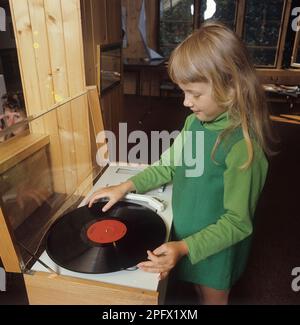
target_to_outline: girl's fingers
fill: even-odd
[[[102,198],[107,197],[107,195],[103,193],[98,193],[93,195],[92,195],[90,199],[89,198],[89,202],[88,207],[91,208],[94,203],[98,200]]]
[[[146,261],[148,262],[143,262],[138,264],[137,267],[141,268],[146,267],[155,267],[156,265],[156,264],[150,261]]]
[[[154,250],[153,253],[155,256],[165,255],[167,252],[166,245],[164,244]]]
[[[112,200],[112,199],[103,207],[102,212],[105,212],[109,210],[117,201],[116,200]]]
[[[152,267],[142,266],[144,267],[139,267],[141,270],[149,273],[161,273],[165,271],[164,269],[157,267]]]
[[[170,272],[161,272],[159,278],[159,280],[163,280],[168,277],[169,273]]]
[[[149,260],[157,263],[159,262],[159,257],[155,255],[150,251],[147,251],[148,257]]]

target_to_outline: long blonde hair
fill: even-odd
[[[213,156],[217,147],[223,139],[235,129],[241,127],[247,147],[248,160],[241,168],[247,168],[253,160],[254,154],[253,143],[251,137],[255,139],[267,154],[271,153],[267,143],[267,138],[270,133],[270,122],[264,92],[258,78],[255,70],[248,55],[247,50],[244,44],[235,33],[222,24],[213,22],[206,22],[202,26],[179,45],[173,52],[169,61],[169,73],[172,80],[176,83],[180,83],[184,84],[196,82],[206,82],[212,84],[212,94],[215,101],[219,107],[223,108],[228,112],[230,121],[230,126],[220,134],[213,150]]]

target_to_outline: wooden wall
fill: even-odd
[[[127,18],[127,27],[128,47],[124,49],[124,57],[131,58],[142,58],[146,57],[146,53],[142,42],[138,26],[139,24],[140,13],[142,5],[142,0],[122,0],[122,7],[126,8]],[[146,13],[147,21],[147,38],[148,44],[152,49],[156,50],[158,45],[158,32],[157,28],[158,20],[158,10],[159,2],[156,0],[145,0]]]
[[[84,48],[86,72],[86,80],[88,85],[99,85],[98,76],[100,65],[98,48],[102,45],[122,44],[121,29],[121,0],[81,0],[82,14]],[[106,130],[112,131],[118,136],[118,127],[119,123],[122,119],[123,103],[123,75],[121,75],[121,81],[120,85],[100,94],[102,106],[101,104],[105,127]]]
[[[42,116],[37,121],[31,125],[31,133],[40,134],[46,134],[50,136],[50,156],[53,173],[54,191],[71,194],[84,180],[90,171],[91,167],[89,131],[89,122],[87,96],[78,96],[86,91],[82,36],[80,4],[80,0],[10,0],[10,4],[15,33],[27,113],[28,116]],[[62,103],[66,102],[62,109],[53,110],[54,106]]]
[[[100,45],[111,44],[121,42],[121,4],[120,0],[81,0],[83,28],[84,44],[84,51],[86,71],[86,77],[87,85],[97,85],[97,46]]]

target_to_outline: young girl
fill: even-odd
[[[190,131],[194,140],[198,131],[204,132],[204,174],[197,177],[187,177],[187,171],[191,168],[184,163],[179,166],[174,161],[184,152],[185,141],[180,149],[176,140],[170,150],[162,155],[160,164],[149,168],[121,185],[104,189],[94,194],[90,200],[90,206],[99,198],[109,197],[109,201],[103,210],[107,210],[130,191],[144,193],[163,184],[173,182],[173,228],[172,241],[163,245],[152,252],[148,251],[148,260],[137,265],[144,271],[159,273],[163,279],[176,265],[176,274],[179,279],[193,283],[201,296],[203,304],[227,304],[230,290],[244,271],[249,251],[252,231],[252,223],[257,202],[265,182],[268,166],[264,152],[268,152],[266,137],[268,133],[268,118],[263,91],[248,57],[246,48],[237,36],[225,26],[215,23],[204,23],[201,28],[194,33],[175,49],[169,61],[169,74],[173,81],[178,84],[185,94],[184,105],[193,112],[187,119],[183,131]],[[173,157],[169,164],[165,164],[165,157]],[[197,144],[193,141],[192,150],[195,155]]]

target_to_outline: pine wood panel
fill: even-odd
[[[135,305],[157,305],[158,301],[158,292],[131,288],[123,286],[115,285],[69,277],[51,275],[43,273],[35,273],[33,276],[29,275],[24,276],[28,296],[30,304],[35,305],[119,305],[126,305],[130,304]]]
[[[51,71],[53,86],[53,95],[55,104],[69,98],[67,70],[65,58],[64,37],[64,33],[61,10],[60,0],[44,0],[46,22],[48,37]],[[51,143],[50,147],[51,153],[50,157],[52,166],[54,187],[56,192],[66,193],[70,191],[70,186],[67,191],[63,168],[64,164],[62,156],[62,152],[60,142],[63,142],[63,138],[59,132],[58,123],[58,116],[56,112],[51,112],[51,114],[47,114],[46,132],[51,135]],[[62,127],[62,120],[59,125]]]
[[[32,28],[28,4],[28,0],[10,0],[11,12],[13,21],[19,59],[19,63],[26,105],[27,114],[28,116],[39,115],[45,111],[45,107],[42,107],[42,103],[40,93],[40,89],[38,67],[36,63],[34,46]],[[44,122],[41,118],[38,123],[32,124],[33,132],[44,132]]]
[[[11,240],[11,236],[5,219],[1,209],[0,207],[0,256],[4,266],[6,272],[17,273],[21,273],[19,259],[16,252],[16,248]]]
[[[64,76],[66,68],[64,66],[63,42],[59,32],[56,30],[60,30],[59,17],[60,2],[55,0],[50,1],[36,0],[31,0],[28,2],[32,27],[36,61],[37,69],[39,78],[41,99],[42,105],[48,111],[54,104],[59,102],[63,99],[68,97],[68,92],[63,89],[67,89],[67,80]],[[43,118],[45,133],[51,135],[50,157],[52,165],[54,171],[53,176],[53,180],[55,191],[64,193],[66,190],[62,172],[62,163],[60,147],[56,140],[57,138],[56,115],[50,114]],[[60,87],[56,87],[58,83]]]
[[[88,105],[87,94],[72,101],[71,105],[72,115],[73,132],[74,136],[75,155],[77,171],[77,188],[91,172],[92,168],[91,160],[87,160],[87,157],[91,157],[91,145],[90,140],[88,136],[86,136],[90,134],[89,126]]]
[[[76,158],[74,138],[72,120],[71,104],[69,102],[63,106],[57,109],[57,113],[58,129],[60,141],[62,159],[63,163],[63,167],[66,189],[66,193],[70,194],[73,193],[76,188],[77,182]]]
[[[63,108],[59,109],[56,114],[52,116],[54,125],[46,131],[50,132],[57,143],[53,145],[54,149],[51,156],[56,184],[60,181],[60,177],[63,176],[64,182],[55,188],[61,192],[62,186],[65,186],[65,192],[69,194],[74,192],[77,182],[76,162],[75,157],[67,148],[74,148],[74,143],[72,134],[73,130],[72,125],[69,120],[71,119],[71,108],[69,103]],[[45,0],[45,8],[47,20],[48,39],[53,80],[53,93],[56,104],[70,97],[68,73],[66,58],[65,37],[64,32],[63,19],[60,0]],[[60,168],[60,166],[67,166],[67,168]],[[57,122],[57,128],[53,127]]]
[[[61,4],[62,12],[64,35],[66,60],[68,80],[69,89],[69,93],[70,97],[76,96],[77,94],[85,89],[85,80],[84,61],[83,57],[82,34],[81,21],[80,6],[80,2],[77,0],[61,0]]]
[[[89,105],[91,110],[91,114],[94,132],[95,137],[96,139],[97,134],[104,130],[104,127],[102,115],[100,103],[97,89],[95,86],[92,86],[88,87],[88,97]],[[104,144],[99,144],[100,146]]]
[[[73,80],[69,84],[69,95],[72,97],[85,88],[85,77],[83,53],[81,20],[80,7],[80,2],[76,0],[61,0],[63,23],[65,42],[66,57],[68,76],[68,80]],[[90,155],[90,145],[89,138],[85,135],[89,134],[87,99],[79,98],[71,102],[72,130],[73,128],[74,151],[75,155],[70,157],[75,163],[77,168],[76,173],[77,186],[84,180],[91,168],[91,163],[86,163],[86,157]],[[72,174],[74,169],[71,166]]]
[[[37,69],[41,102],[42,111],[47,111],[50,107],[54,105],[53,87],[49,51],[49,47],[48,42],[46,21],[45,17],[44,4],[43,0],[28,0],[28,5],[31,25],[32,33],[33,45],[35,57],[35,62]]]
[[[48,34],[48,39],[50,56],[51,68],[51,73],[53,80],[53,92],[55,103],[58,103],[65,99],[69,98],[69,92],[66,59],[65,48],[64,35],[63,22],[60,4],[60,0],[44,0],[46,17],[46,22]]]
[[[11,0],[10,4],[14,23],[26,105],[28,115],[38,116],[48,110],[52,110],[55,103],[60,103],[85,91],[85,79],[81,23],[80,0]],[[53,177],[54,187],[57,192],[73,193],[76,188],[77,180],[82,180],[90,167],[89,163],[83,163],[84,157],[89,154],[89,136],[83,136],[89,134],[89,127],[87,99],[78,99],[75,109],[76,113],[72,113],[73,103],[68,103],[58,110],[37,119],[30,125],[31,133],[45,134],[50,135],[50,157],[53,170]],[[76,152],[79,148],[84,150]]]

